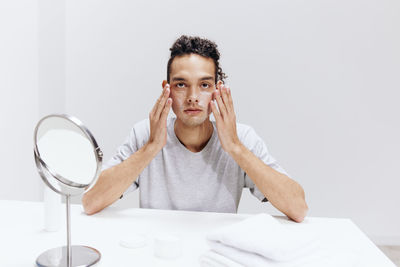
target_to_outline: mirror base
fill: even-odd
[[[37,267],[68,267],[67,260],[67,246],[62,246],[64,247],[59,247],[48,250],[44,252],[37,258],[36,263]],[[99,251],[93,248],[85,246],[71,246],[72,256],[72,262],[71,267],[82,266],[92,266],[100,261],[101,255]]]

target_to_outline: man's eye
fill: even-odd
[[[179,88],[184,88],[185,86],[185,84],[183,83],[179,83],[175,85]]]
[[[210,87],[210,85],[206,83],[204,83],[200,86],[203,86],[201,87],[205,89]]]

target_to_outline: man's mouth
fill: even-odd
[[[199,113],[203,110],[199,109],[192,108],[188,109],[185,109],[184,112],[190,115],[194,115]]]

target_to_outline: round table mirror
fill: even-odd
[[[102,157],[102,153],[90,131],[76,118],[66,115],[50,115],[41,119],[37,124],[34,133],[34,156],[37,168],[41,178],[50,189],[66,197],[67,229],[67,246],[54,248],[46,251],[39,256],[36,261],[36,265],[40,267],[57,266],[64,266],[68,267],[79,266],[91,266],[97,263],[101,259],[101,254],[96,249],[86,246],[71,246],[70,196],[80,195],[87,191],[95,184],[101,169]]]

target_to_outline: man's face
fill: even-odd
[[[178,119],[188,126],[196,126],[200,125],[206,121],[211,113],[211,109],[209,104],[211,100],[216,87],[215,84],[215,65],[213,59],[209,58],[206,58],[196,54],[175,57],[171,65],[170,80],[170,96],[173,100],[172,104],[172,108]]]

